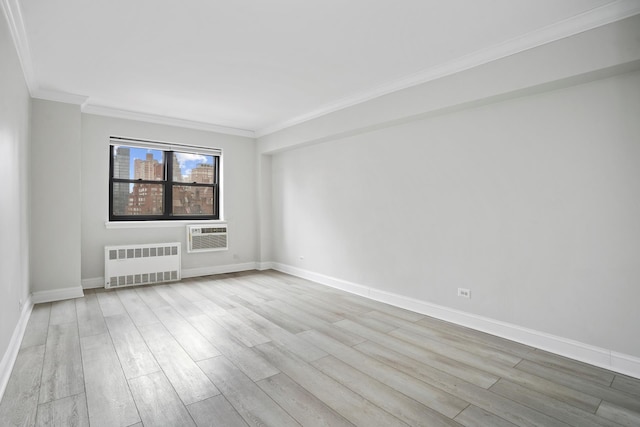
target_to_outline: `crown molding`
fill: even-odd
[[[97,105],[93,105],[86,101],[82,107],[82,112],[88,114],[140,121],[152,123],[179,127],[231,135],[255,138],[255,133],[251,130],[241,129],[214,124],[151,114],[132,111]]]
[[[248,130],[222,126],[220,125],[175,118],[108,107],[90,104],[87,96],[79,95],[58,91],[39,89],[35,89],[31,94],[32,98],[65,103],[70,104],[79,105],[83,113],[132,120],[179,127],[214,132],[224,134],[254,138],[255,134],[252,130]]]
[[[113,108],[95,105],[89,105],[89,98],[85,96],[40,88],[35,76],[31,53],[20,6],[18,0],[0,0],[0,6],[6,18],[13,42],[20,62],[27,87],[32,98],[72,104],[81,106],[81,111],[85,113],[127,119],[174,126],[208,131],[225,134],[255,138],[255,133],[251,130],[241,129],[212,124],[156,115]]]
[[[350,96],[308,112],[265,127],[256,131],[223,126],[215,124],[200,122],[89,104],[88,98],[79,95],[40,89],[35,76],[30,49],[20,7],[19,0],[0,0],[0,5],[5,15],[22,69],[27,86],[32,97],[36,98],[80,105],[83,112],[91,114],[155,123],[253,138],[264,136],[391,93],[432,81],[555,41],[617,21],[640,13],[640,0],[616,0],[602,6],[485,49],[480,50],[440,65],[379,85],[371,90]]]
[[[37,88],[31,94],[32,98],[51,101],[66,103],[71,104],[82,106],[87,102],[88,98],[87,96],[78,95],[64,92],[41,89]]]
[[[326,115],[391,93],[432,81],[537,47],[593,29],[640,13],[640,0],[617,0],[605,5],[495,45],[472,53],[440,65],[420,71],[397,80],[391,81],[364,92],[347,97],[309,112],[255,131],[256,137],[261,137]]]
[[[34,72],[29,45],[20,7],[18,0],[0,0],[0,5],[7,20],[8,25],[23,72],[26,84],[31,95],[38,87]]]

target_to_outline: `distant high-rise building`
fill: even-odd
[[[130,148],[124,147],[115,147],[113,172],[115,178],[130,179]],[[129,184],[123,183],[114,183],[113,196],[113,213],[117,215],[123,215],[127,213],[129,189]]]
[[[212,164],[207,164],[203,163],[192,169],[189,180],[189,182],[206,183],[213,183],[214,169]]]
[[[163,165],[159,162],[153,158],[153,153],[146,153],[146,160],[139,159],[135,159],[134,164],[134,179],[151,180],[163,180]]]
[[[127,213],[130,215],[157,215],[163,213],[163,187],[161,184],[139,183],[134,183],[131,193],[128,196],[128,202]],[[153,158],[153,153],[146,153],[146,159],[134,159],[134,179],[138,180],[153,181],[164,180],[164,164]]]
[[[181,172],[180,161],[179,163],[178,157],[176,153],[173,153],[173,173],[172,180],[175,182],[182,182],[183,180]]]
[[[174,187],[173,198],[173,213],[176,215],[186,215],[190,214],[205,215],[213,215],[213,199],[214,195],[212,187],[185,186]],[[214,168],[212,164],[207,164],[203,163],[192,169],[189,175],[185,180],[190,183],[203,183],[210,184],[214,182]]]
[[[114,178],[130,179],[130,148],[126,147],[115,147],[114,166]]]

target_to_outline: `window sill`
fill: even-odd
[[[226,224],[226,221],[222,220],[173,220],[169,221],[105,221],[105,229],[123,229],[146,228],[178,228],[193,224]]]

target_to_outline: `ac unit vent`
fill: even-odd
[[[110,288],[148,284],[181,280],[180,242],[172,243],[135,245],[115,247],[105,247],[105,288]]]
[[[211,226],[193,225],[187,226],[187,252],[200,252],[226,250],[228,249],[228,241],[227,224],[222,225]]]

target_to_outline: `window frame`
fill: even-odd
[[[213,148],[189,145],[116,137],[111,136],[109,143],[109,222],[137,221],[141,222],[148,221],[188,221],[193,220],[200,221],[221,220],[221,203],[222,150]],[[163,152],[164,180],[146,180],[130,178],[114,178],[114,151],[116,146],[135,148],[144,148]],[[114,187],[115,183],[134,184],[147,184],[162,185],[163,211],[161,215],[115,215],[114,210]],[[173,181],[174,153],[197,154],[214,157],[213,183],[202,183]],[[213,198],[213,215],[173,214],[173,187],[189,187],[212,188]]]

